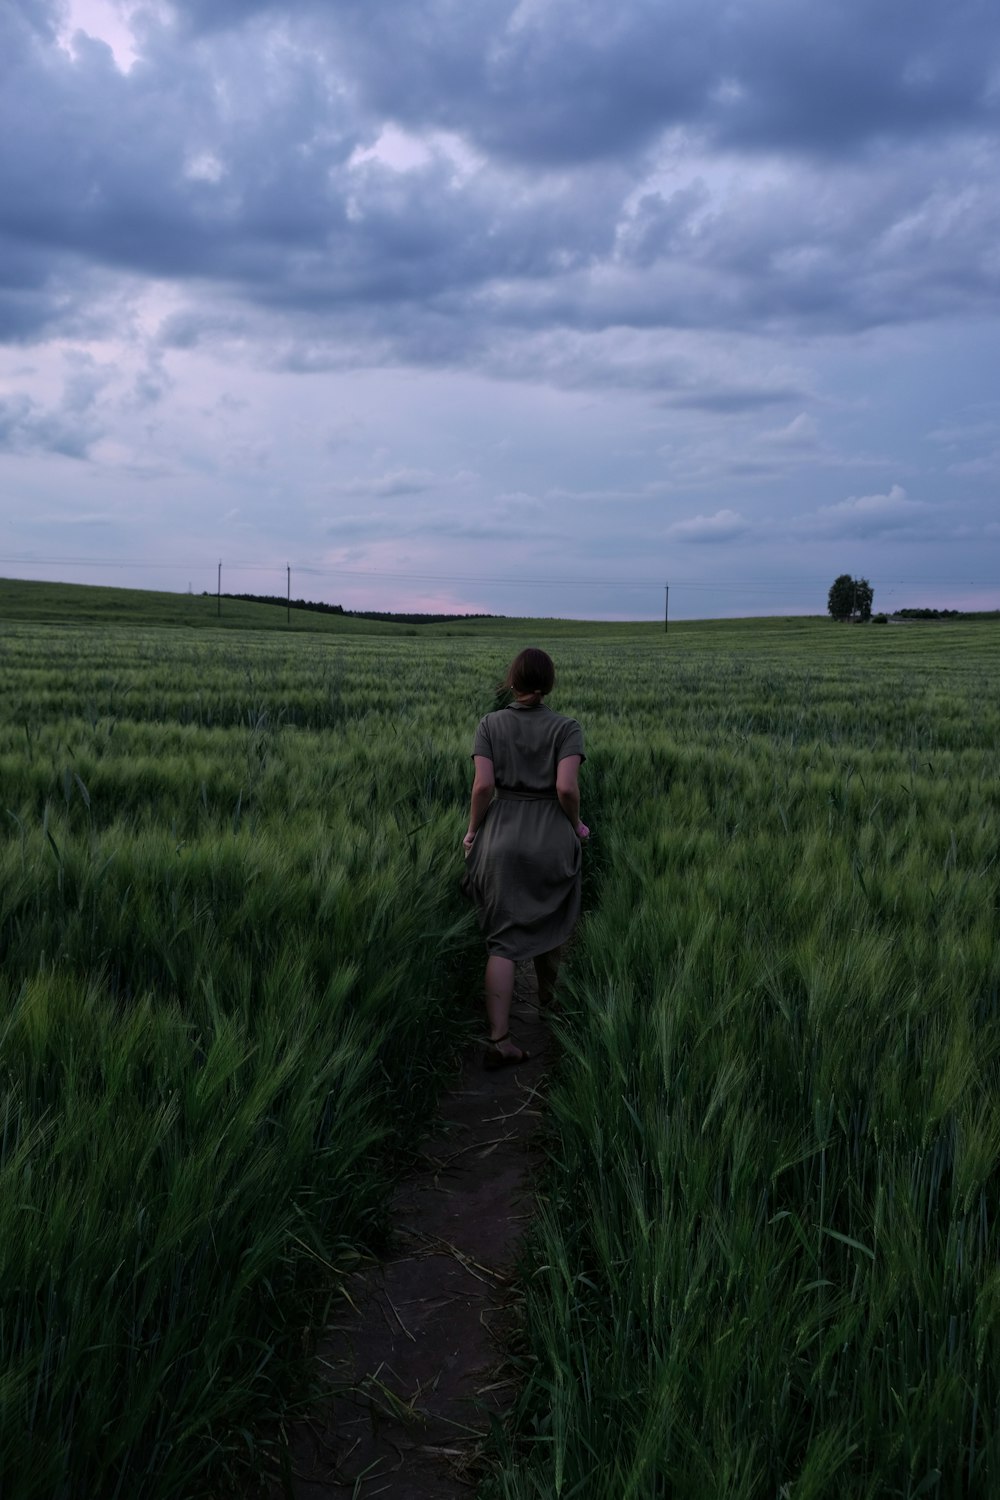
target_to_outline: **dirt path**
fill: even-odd
[[[477,1463],[492,1416],[504,1414],[514,1394],[501,1372],[501,1344],[517,1313],[508,1283],[531,1207],[531,1177],[539,1155],[532,1140],[541,1118],[540,1088],[546,1071],[547,1038],[535,1004],[534,978],[529,966],[519,970],[511,1032],[531,1053],[530,1063],[488,1074],[482,1067],[480,1047],[467,1057],[460,1080],[442,1102],[439,1121],[421,1149],[422,1168],[398,1187],[390,1209],[398,1247],[380,1266],[351,1278],[346,1288],[352,1301],[321,1339],[318,1354],[329,1370],[331,1395],[322,1409],[292,1432],[290,1481],[273,1485],[272,1500],[376,1500],[468,1500],[475,1487]]]

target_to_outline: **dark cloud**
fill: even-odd
[[[939,136],[948,132],[996,128],[1000,103],[995,88],[998,35],[995,10],[987,0],[959,0],[950,8],[914,5],[907,0],[881,0],[874,6],[859,0],[844,0],[819,7],[802,5],[793,0],[771,0],[764,8],[746,3],[735,7],[725,50],[728,86],[721,91],[712,123],[714,138],[731,145],[839,155],[872,140]]]
[[[60,400],[47,405],[22,392],[6,396],[0,394],[0,452],[48,452],[74,458],[86,458],[93,444],[104,431],[99,412],[100,399],[112,377],[111,371],[86,354],[77,354],[70,358]]]
[[[697,410],[719,415],[737,415],[789,404],[803,400],[803,392],[794,386],[750,387],[706,387],[702,389],[673,393],[662,398],[661,404],[682,410]]]
[[[37,37],[47,43],[55,42],[63,16],[63,6],[56,0],[14,0],[0,9],[0,76],[17,66],[25,51]]]
[[[488,153],[529,163],[561,166],[602,159],[642,148],[666,125],[698,116],[715,74],[718,25],[713,9],[691,0],[677,0],[670,8],[643,0],[611,9],[592,0],[551,0],[539,5],[518,5],[512,0],[485,0],[472,7],[460,0],[429,0],[402,8],[388,0],[355,2],[338,9],[338,37],[365,105],[415,128],[429,126],[460,132]]]
[[[1000,204],[995,185],[999,36],[992,9],[976,0],[937,10],[892,0],[807,7],[785,0],[750,3],[633,0],[611,9],[592,0],[342,0],[338,5],[214,0],[135,12],[137,62],[124,73],[105,44],[77,33],[67,49],[57,44],[58,6],[18,0],[0,10],[0,137],[19,148],[0,153],[0,338],[13,341],[74,329],[92,312],[95,275],[184,283],[190,304],[164,323],[163,340],[174,347],[266,329],[271,362],[302,370],[352,360],[522,371],[515,345],[549,333],[589,337],[619,330],[724,329],[838,332],[997,307]],[[608,382],[667,392],[671,405],[721,412],[783,401],[782,391],[683,390],[663,356],[606,362]],[[596,371],[571,340],[541,350],[550,379],[590,383]],[[373,149],[387,120],[412,133],[423,155],[400,170]]]
[[[914,6],[906,0],[883,0],[874,8],[862,0],[836,0],[818,9],[787,0],[754,3],[636,0],[610,8],[597,0],[545,0],[535,5],[506,0],[419,0],[402,7],[394,0],[348,0],[337,7],[330,31],[367,108],[418,128],[430,125],[463,133],[487,151],[535,164],[575,164],[643,149],[663,130],[682,124],[726,145],[839,154],[869,140],[995,126],[998,104],[993,85],[997,46],[995,15],[986,0],[961,0],[953,7]]]
[[[27,396],[18,394],[11,397],[0,397],[0,452],[15,453],[52,453],[79,459],[85,458],[92,443],[99,434],[97,426],[89,416],[68,406],[61,409],[47,409]]]
[[[58,321],[61,310],[59,302],[44,285],[44,278],[42,285],[36,289],[0,287],[0,343],[12,343],[27,342],[39,337],[44,330]]]

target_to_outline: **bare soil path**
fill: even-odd
[[[538,1013],[531,965],[518,970],[512,1025],[513,1037],[532,1054],[529,1063],[491,1073],[483,1069],[481,1046],[467,1057],[458,1083],[444,1099],[433,1134],[421,1145],[419,1170],[398,1187],[390,1209],[397,1247],[379,1266],[350,1277],[342,1313],[320,1338],[318,1352],[329,1374],[330,1395],[321,1408],[291,1432],[291,1474],[271,1488],[272,1500],[469,1500],[477,1481],[483,1443],[493,1417],[503,1417],[515,1394],[502,1369],[502,1342],[516,1325],[517,1307],[510,1276],[532,1207],[532,1175],[540,1159],[535,1135],[541,1119],[541,1088],[547,1065],[547,1035]]]

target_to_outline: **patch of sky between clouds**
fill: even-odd
[[[59,34],[60,45],[72,55],[74,34],[80,31],[94,39],[105,43],[110,48],[118,69],[128,73],[138,57],[131,22],[133,6],[120,0],[66,0],[65,19]]]
[[[452,186],[460,186],[483,166],[484,159],[454,132],[434,130],[421,135],[408,130],[388,120],[381,128],[376,140],[369,146],[356,148],[349,159],[348,167],[357,169],[373,162],[401,174],[424,168],[436,158],[445,157],[452,170]]]

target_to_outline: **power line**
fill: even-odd
[[[318,578],[360,578],[395,581],[468,583],[536,587],[612,587],[624,589],[661,589],[662,580],[626,578],[585,578],[424,573],[389,570],[348,568],[296,563],[284,565],[299,573]],[[167,562],[159,560],[93,558],[0,556],[0,563],[26,567],[50,566],[172,570],[190,573],[204,568],[204,562]],[[791,583],[786,579],[729,580],[723,583],[696,579],[674,579],[672,587],[715,592],[769,592],[779,588],[787,593],[791,588],[805,592],[827,587],[827,580],[817,577],[813,580],[800,578]],[[999,581],[951,578],[897,579],[882,580],[879,591],[883,596],[888,588],[913,587],[968,587],[999,588]],[[280,565],[255,562],[226,561],[228,572],[274,573],[281,571]]]

